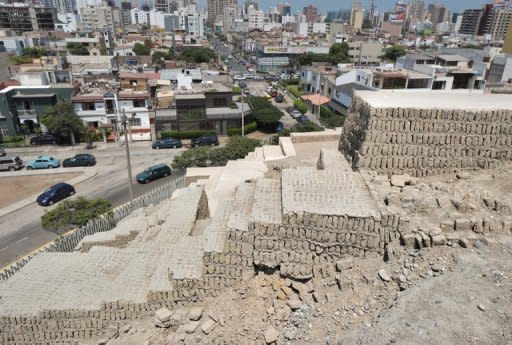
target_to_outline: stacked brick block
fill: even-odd
[[[447,173],[464,169],[485,169],[497,167],[501,162],[512,160],[512,108],[506,109],[502,106],[494,108],[472,110],[462,105],[448,108],[441,104],[436,107],[436,96],[426,94],[422,97],[432,98],[432,105],[427,107],[380,107],[366,101],[364,93],[354,98],[340,143],[340,149],[351,162],[354,168],[368,168],[382,173],[395,174],[408,174],[412,176],[424,176]],[[410,97],[405,94],[387,96],[405,98]],[[486,97],[486,95],[467,95],[466,97]]]

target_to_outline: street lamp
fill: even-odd
[[[245,131],[244,124],[244,93],[242,89],[241,96],[241,116],[242,128],[241,133],[242,137],[243,137],[245,133],[243,132]]]
[[[120,119],[124,129],[125,146],[126,150],[127,167],[128,173],[128,181],[129,191],[130,201],[133,200],[134,195],[133,188],[132,177],[132,173],[130,157],[129,146],[127,128],[128,122],[133,121],[134,117],[135,117],[135,113],[131,114],[130,118],[126,117],[125,109],[123,109],[122,114]]]

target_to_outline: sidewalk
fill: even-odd
[[[86,144],[82,143],[72,146],[44,145],[37,145],[31,146],[10,148],[6,148],[7,155],[12,155],[28,153],[53,154],[57,152],[65,152],[80,151],[84,151],[89,152],[93,155],[95,151],[105,151],[111,149],[124,149],[124,144],[120,143],[107,143],[99,142],[95,144],[95,149],[86,149]],[[144,149],[151,148],[151,141],[135,141],[129,144],[131,149]]]
[[[50,170],[46,169],[43,171],[33,171],[35,170],[27,171],[7,172],[0,175],[3,177],[15,176],[13,177],[26,176],[56,174],[62,173],[83,172],[83,174],[72,179],[66,182],[73,185],[83,182],[97,175],[97,170],[88,168],[89,169],[77,168],[67,168],[64,170],[58,169],[54,169]],[[0,217],[2,217],[18,210],[36,202],[36,198],[40,194],[38,193],[0,209]]]

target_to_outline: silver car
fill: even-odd
[[[5,171],[11,171],[20,170],[24,168],[23,161],[17,156],[15,157],[1,157],[0,160],[0,170]]]

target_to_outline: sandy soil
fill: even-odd
[[[7,177],[0,177],[0,208],[19,201],[31,196],[42,192],[50,186],[56,183],[72,179],[80,175],[80,173],[64,173],[60,174],[43,175],[31,176]]]

